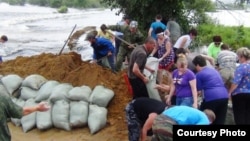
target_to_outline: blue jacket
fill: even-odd
[[[107,55],[110,50],[113,54],[115,52],[115,48],[110,40],[107,39],[102,37],[97,37],[95,42],[90,45],[92,46],[94,50],[94,54],[93,58],[95,59],[99,59]]]

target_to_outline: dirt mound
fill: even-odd
[[[123,131],[123,134],[117,133],[116,137],[122,139],[127,138],[126,132],[127,128],[125,121],[125,116],[124,109],[126,105],[132,98],[128,91],[123,75],[125,71],[120,72],[116,74],[113,73],[108,69],[95,64],[91,64],[87,62],[83,62],[80,55],[76,53],[72,52],[71,53],[58,55],[50,54],[43,54],[35,56],[27,57],[18,57],[14,60],[10,60],[0,64],[0,75],[17,74],[23,78],[29,75],[34,74],[39,74],[43,76],[49,80],[56,80],[62,82],[70,83],[74,86],[78,86],[85,85],[89,86],[93,89],[97,85],[103,85],[108,88],[114,91],[115,95],[111,102],[109,103],[108,108],[108,121],[109,123],[106,128],[113,128],[115,132]]]

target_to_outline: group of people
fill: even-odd
[[[105,65],[105,60],[108,61],[108,65],[114,73],[122,69],[122,64],[127,58],[128,62],[127,74],[133,93],[133,97],[132,101],[128,103],[125,109],[128,128],[129,141],[146,141],[147,135],[152,136],[152,141],[163,141],[172,140],[172,129],[173,125],[223,125],[225,122],[229,100],[231,99],[232,101],[235,124],[250,124],[250,55],[250,50],[246,47],[241,47],[235,52],[231,51],[228,45],[222,42],[222,37],[217,35],[213,37],[213,42],[209,45],[207,54],[195,54],[194,57],[188,47],[198,34],[196,29],[190,29],[189,33],[182,36],[180,26],[174,19],[170,19],[166,25],[161,22],[162,18],[161,15],[157,15],[154,22],[150,26],[146,40],[138,28],[138,23],[130,20],[127,16],[120,22],[116,25],[101,25],[100,31],[92,32],[85,37],[91,44],[94,50],[93,61],[101,65]],[[1,106],[0,110],[1,116],[0,120],[5,124],[0,128],[1,132],[0,140],[11,140],[10,135],[7,125],[7,118],[12,117],[20,118],[24,115],[37,111],[45,111],[49,109],[45,102],[33,107],[26,107],[22,108],[16,105],[8,98],[1,96],[0,101]],[[156,70],[146,65],[148,57],[151,56],[158,58],[157,80],[156,89],[164,91],[168,93],[165,100],[160,101],[149,97],[148,91],[146,85],[149,81],[148,77],[144,75],[144,68],[153,74]],[[171,75],[171,81],[169,85],[163,84],[163,72],[166,71]],[[9,40],[4,34],[0,40],[3,43]],[[198,102],[198,96],[202,97],[201,105]],[[115,35],[111,31],[116,31]]]
[[[88,40],[91,44],[94,50],[94,62],[96,62],[101,65],[104,66],[110,67],[113,72],[117,72],[122,70],[123,64],[123,62],[127,60],[127,61],[130,60],[130,55],[133,49],[138,45],[143,43],[144,38],[143,34],[139,31],[137,21],[130,21],[129,17],[125,16],[122,21],[118,23],[115,25],[108,25],[102,24],[100,29],[102,30],[96,32],[96,34],[91,33],[87,35],[86,40]],[[106,60],[108,60],[108,65],[104,65]]]
[[[99,31],[94,34],[92,33],[88,34],[86,38],[91,44],[94,50],[94,61],[101,65],[108,66],[104,64],[108,59],[108,65],[112,70],[113,72],[117,72],[122,70],[123,62],[129,62],[132,51],[138,46],[143,44],[144,39],[145,35],[138,29],[138,22],[133,20],[131,21],[129,17],[125,16],[122,22],[117,23],[116,25],[108,25],[102,24]],[[151,37],[156,40],[156,44],[157,46],[150,55],[159,58],[159,62],[161,66],[159,70],[159,74],[161,74],[163,69],[170,69],[174,63],[175,53],[172,47],[174,44],[176,48],[182,47],[187,49],[187,47],[191,42],[197,34],[197,31],[194,29],[191,30],[189,35],[186,35],[180,39],[179,38],[181,35],[181,30],[179,24],[172,17],[166,25],[161,22],[163,16],[159,15],[156,15],[155,20],[150,26],[148,33],[148,37]],[[161,77],[159,77],[160,82],[161,81]]]
[[[152,136],[154,141],[172,140],[172,126],[176,124],[181,125],[185,124],[194,125],[202,124],[207,125],[211,124],[216,125],[224,125],[226,118],[228,106],[228,102],[232,99],[234,118],[235,124],[250,124],[249,116],[250,111],[249,99],[250,95],[250,72],[248,71],[250,66],[250,50],[245,47],[241,47],[234,53],[227,44],[223,43],[221,37],[217,35],[213,37],[213,42],[209,45],[207,54],[199,54],[191,52],[189,48],[192,41],[197,35],[197,29],[191,29],[187,35],[175,34],[175,38],[171,40],[171,32],[167,27],[163,27],[158,14],[155,22],[151,24],[148,34],[148,36],[142,45],[135,48],[131,54],[128,67],[128,76],[133,92],[133,100],[126,106],[126,114],[130,141],[136,141],[140,139],[145,141],[147,134]],[[168,93],[165,100],[159,101],[149,98],[146,85],[150,81],[143,73],[145,68],[152,73],[156,71],[146,65],[147,58],[151,56],[158,58],[159,64],[157,73],[159,76],[155,89],[162,89]],[[163,85],[162,76],[162,71],[166,71],[171,74],[172,82],[168,85]],[[201,97],[202,101],[199,105],[198,97]],[[156,33],[153,36],[152,32]],[[237,61],[239,64],[237,67]]]

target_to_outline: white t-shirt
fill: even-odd
[[[187,38],[187,40],[184,45],[183,48],[188,48],[192,41],[191,37],[189,36],[191,35],[184,35],[179,38],[178,39],[174,45],[173,47],[176,48],[180,48],[180,46],[183,40]]]

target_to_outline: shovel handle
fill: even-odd
[[[64,49],[64,48],[66,45],[71,36],[77,25],[75,23],[75,25],[68,37],[66,41],[65,42],[65,43],[59,53],[60,56],[61,54]]]

